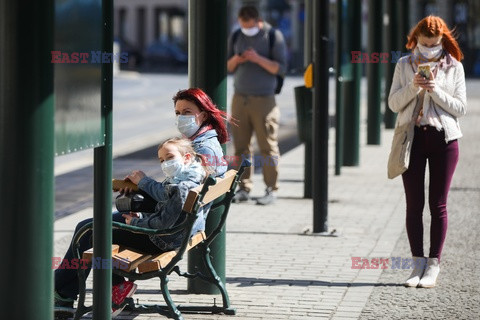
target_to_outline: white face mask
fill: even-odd
[[[163,161],[161,164],[161,168],[166,177],[171,178],[173,178],[180,174],[184,168],[184,164],[182,160],[177,159],[173,159],[171,160]]]
[[[196,116],[194,115],[177,115],[176,120],[176,126],[180,133],[189,138],[192,136],[199,130],[200,126],[196,122]]]
[[[241,28],[242,33],[247,36],[249,37],[253,37],[253,36],[257,35],[260,30],[258,26],[254,26],[256,27],[248,28]]]
[[[428,59],[439,58],[443,50],[443,48],[442,44],[432,47],[427,47],[422,45],[418,43],[417,46],[418,49],[422,56],[423,56]]]

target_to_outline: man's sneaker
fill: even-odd
[[[71,316],[75,313],[75,309],[73,308],[74,300],[75,299],[68,298],[64,298],[57,293],[57,291],[54,291],[54,309],[55,317],[57,317],[62,318]]]
[[[124,281],[112,287],[112,303],[117,305],[121,305],[125,300],[125,299],[130,297],[135,293],[137,286],[135,283],[128,281]],[[112,318],[113,318],[120,314],[122,310],[123,310],[125,306],[115,309],[115,307],[112,307]]]
[[[235,194],[232,201],[235,203],[245,202],[249,200],[250,199],[249,192],[245,190],[239,189]]]
[[[266,205],[271,204],[275,202],[277,198],[276,191],[272,190],[271,188],[267,188],[266,191],[265,195],[263,197],[257,198],[257,205]]]

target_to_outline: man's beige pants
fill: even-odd
[[[232,117],[237,120],[238,126],[232,125],[230,130],[232,131],[236,157],[246,157],[251,159],[252,155],[252,150],[251,143],[253,132],[255,132],[261,155],[261,157],[254,157],[252,163],[252,167],[244,173],[240,183],[240,189],[250,192],[253,186],[251,178],[253,171],[253,165],[261,165],[263,170],[263,174],[265,185],[273,190],[277,190],[279,152],[278,143],[278,134],[280,111],[276,104],[274,96],[250,96],[234,94],[232,101]]]

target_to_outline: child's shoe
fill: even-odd
[[[112,303],[117,305],[121,305],[125,300],[125,299],[130,297],[135,293],[137,286],[137,285],[132,282],[128,281],[124,281],[112,287]],[[112,318],[113,318],[120,314],[122,310],[123,310],[125,306],[115,309],[115,307],[112,307]]]
[[[54,291],[54,313],[56,318],[62,318],[74,316],[75,310],[73,307],[74,301],[74,299],[68,298],[64,298],[56,291]]]

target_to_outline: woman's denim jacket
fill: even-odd
[[[194,149],[197,153],[205,156],[207,164],[210,167],[215,171],[217,177],[222,177],[227,170],[228,165],[224,157],[223,151],[221,146],[218,140],[218,136],[217,132],[213,128],[201,134],[195,138],[192,142]]]
[[[218,136],[217,132],[213,128],[201,134],[195,138],[192,142],[195,151],[200,154],[204,156],[208,167],[214,170],[216,177],[223,177],[225,172],[227,171],[228,166],[227,162],[224,157],[223,150],[218,140]],[[204,221],[196,221],[194,228],[200,229],[204,230],[208,213],[213,203],[211,202],[204,206]]]

